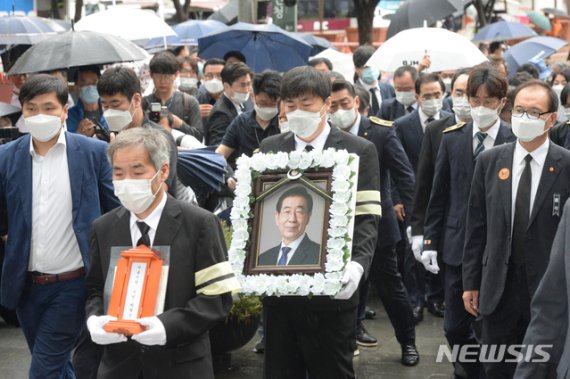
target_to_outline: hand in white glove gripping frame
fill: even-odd
[[[363,274],[363,267],[358,263],[354,261],[350,261],[346,266],[341,279],[341,283],[343,284],[343,288],[340,291],[334,298],[338,300],[345,300],[350,298],[354,293],[357,289],[361,278]]]
[[[420,236],[412,236],[412,240],[411,241],[413,254],[416,260],[422,263],[422,255],[423,239],[423,235],[418,235]]]
[[[144,345],[165,345],[167,340],[166,333],[165,329],[163,324],[158,317],[155,316],[151,317],[147,317],[135,320],[147,328],[145,331],[134,335],[130,338]]]
[[[423,264],[426,270],[434,274],[438,273],[440,269],[437,262],[437,251],[433,250],[424,250],[421,256],[421,261]]]
[[[88,319],[86,323],[92,339],[96,344],[102,345],[106,345],[118,343],[125,342],[127,341],[127,337],[122,334],[118,333],[104,331],[103,327],[110,321],[114,321],[118,318],[111,316],[107,315],[99,316],[91,315]]]

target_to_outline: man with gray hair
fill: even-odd
[[[92,230],[91,253],[92,264],[86,279],[88,297],[86,306],[87,326],[94,342],[105,347],[97,378],[137,377],[148,378],[186,378],[191,371],[192,377],[213,378],[213,372],[208,330],[227,315],[232,305],[231,293],[237,290],[239,285],[228,262],[223,234],[217,217],[208,212],[175,199],[167,194],[164,184],[169,174],[169,143],[166,136],[159,130],[148,128],[136,128],[122,131],[109,146],[108,154],[111,162],[115,192],[122,206],[95,221]],[[170,258],[168,279],[163,313],[135,320],[145,327],[145,332],[133,335],[129,340],[124,334],[106,332],[103,328],[113,317],[104,314],[103,291],[109,267],[111,247],[116,246],[170,246]]]

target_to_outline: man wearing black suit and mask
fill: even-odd
[[[408,114],[417,109],[418,105],[416,100],[415,85],[418,75],[416,68],[412,66],[401,66],[395,70],[393,80],[395,92],[395,96],[382,102],[380,110],[376,115],[381,119],[393,121]]]
[[[460,123],[444,130],[437,157],[431,194],[426,213],[424,228],[424,241],[421,259],[426,269],[433,273],[439,273],[439,263],[443,264],[445,302],[444,329],[450,347],[476,344],[472,327],[473,317],[465,311],[461,297],[463,292],[461,267],[465,232],[465,223],[475,162],[481,152],[514,140],[514,137],[509,127],[500,120],[499,114],[505,103],[508,85],[504,77],[494,68],[488,64],[482,64],[474,68],[470,73],[467,85],[467,89],[473,122],[468,124]],[[460,363],[469,379],[479,377],[479,367],[477,363]],[[441,256],[438,262],[438,251]]]
[[[379,112],[381,104],[386,100],[395,96],[394,88],[388,84],[379,81],[380,73],[378,70],[366,65],[366,63],[376,50],[373,46],[368,45],[364,45],[357,48],[353,54],[353,61],[355,68],[355,85],[361,86],[370,92],[370,102],[369,115],[374,116]]]
[[[362,346],[377,346],[377,339],[367,333],[363,325],[369,285],[370,280],[375,284],[393,326],[398,340],[402,348],[402,364],[412,366],[419,362],[419,355],[415,346],[415,323],[407,292],[397,269],[397,258],[394,246],[401,238],[390,194],[390,176],[403,190],[406,209],[411,210],[414,177],[412,169],[399,140],[396,136],[391,122],[372,117],[368,120],[359,114],[360,98],[356,95],[354,86],[347,81],[339,80],[332,83],[331,122],[333,126],[371,141],[375,146],[378,154],[380,170],[381,198],[383,214],[378,231],[378,239],[369,280],[360,283],[360,299],[357,328],[357,343]]]
[[[491,150],[483,154],[476,165],[469,202],[463,259],[463,298],[465,309],[472,315],[481,319],[481,343],[486,344],[521,344],[530,320],[530,302],[546,270],[549,261],[551,249],[564,204],[570,193],[570,152],[548,140],[548,132],[557,120],[558,99],[555,92],[543,81],[533,80],[520,85],[515,91],[512,118],[512,130],[518,141]],[[488,378],[512,378],[516,367],[516,361],[506,362],[483,363]],[[504,358],[514,358],[508,354]]]
[[[98,378],[157,378],[184,378],[189,377],[214,378],[208,330],[227,316],[232,304],[231,293],[240,289],[227,258],[224,237],[217,217],[199,208],[177,200],[167,195],[164,183],[169,173],[169,143],[163,133],[154,129],[136,128],[121,132],[110,145],[108,153],[112,165],[115,193],[123,205],[93,222],[91,244],[91,265],[86,278],[87,300],[86,305],[87,327],[94,342],[104,347],[102,360],[98,371]],[[146,330],[128,339],[124,335],[105,331],[104,327],[113,317],[104,314],[104,287],[110,264],[112,246],[170,246],[170,259],[164,307],[164,311],[155,316],[136,319]]]
[[[295,186],[285,191],[279,198],[276,205],[275,221],[280,233],[282,240],[280,244],[260,254],[258,264],[262,266],[269,265],[315,265],[319,264],[320,258],[320,244],[312,241],[305,232],[311,216],[313,207],[313,200],[311,196],[303,186]]]

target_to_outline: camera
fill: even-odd
[[[4,144],[19,138],[20,134],[18,127],[3,127],[1,128],[0,129],[0,144]]]
[[[95,134],[99,140],[104,140],[102,141],[110,142],[110,134],[108,130],[97,122],[96,120],[92,120],[92,121],[94,125],[94,130]]]
[[[159,123],[161,115],[162,107],[161,103],[153,102],[151,103],[150,104],[150,109],[148,115],[150,120],[156,123]]]

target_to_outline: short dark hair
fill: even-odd
[[[100,78],[97,85],[97,89],[100,96],[111,96],[117,94],[124,94],[128,99],[130,101],[136,93],[141,93],[141,87],[139,78],[131,68],[120,66],[107,69]]]
[[[276,205],[276,211],[280,214],[282,206],[284,200],[289,197],[302,197],[306,200],[308,213],[312,213],[313,205],[313,198],[308,192],[306,188],[302,186],[294,186],[283,193],[279,198]]]
[[[468,97],[472,97],[476,96],[477,91],[481,86],[485,86],[489,96],[501,99],[507,96],[508,84],[506,78],[493,66],[490,63],[486,62],[475,66],[470,72],[467,87],[467,91]]]
[[[552,74],[552,76],[549,82],[550,85],[552,86],[556,77],[556,76],[561,75],[564,77],[568,84],[569,81],[570,83],[570,69],[566,68],[561,70],[560,70],[557,72]]]
[[[355,67],[359,68],[364,67],[366,63],[370,58],[376,50],[373,46],[369,45],[363,45],[361,46],[360,46],[354,51],[353,56],[353,63]]]
[[[534,65],[531,63],[525,63],[517,68],[516,72],[527,72],[532,75],[534,79],[538,79],[539,77],[539,72],[535,65]]]
[[[509,81],[509,85],[515,87],[517,87],[522,84],[526,82],[534,79],[532,75],[525,71],[521,72],[519,72],[514,75]]]
[[[332,71],[333,69],[333,65],[331,61],[328,58],[324,57],[317,57],[319,58],[314,58],[310,60],[309,60],[308,64],[309,66],[314,67],[320,64],[324,64],[323,63],[328,67],[329,71]]]
[[[568,98],[570,95],[570,82],[566,84],[561,92],[560,96],[560,100],[561,104],[563,107],[566,105]]]
[[[252,75],[252,72],[248,66],[244,63],[239,62],[239,63],[232,64],[224,66],[221,72],[221,78],[223,83],[227,83],[231,86],[235,80],[247,75]]]
[[[444,92],[445,94],[445,85],[439,75],[435,73],[421,73],[415,82],[415,90],[416,94],[420,95],[420,90],[422,85],[431,83],[435,82],[439,83],[443,94]]]
[[[246,63],[246,57],[240,51],[234,50],[233,51],[229,51],[224,55],[223,60],[226,61],[230,58],[235,58],[244,63]]]
[[[514,104],[514,100],[519,93],[524,89],[531,87],[539,87],[545,91],[548,97],[548,112],[557,112],[558,108],[558,96],[550,86],[544,82],[536,79],[534,79],[524,83],[520,85],[514,90],[513,99],[513,106]]]
[[[21,87],[19,96],[19,100],[22,106],[37,96],[54,92],[58,101],[64,107],[68,101],[68,94],[69,94],[67,85],[57,78],[48,74],[37,74],[28,78]]]
[[[504,58],[500,57],[489,57],[489,62],[493,67],[497,68],[497,67],[502,65],[504,68],[507,75],[508,77],[508,66]]]
[[[86,66],[82,66],[78,67],[74,74],[74,82],[77,82],[79,78],[79,74],[85,72],[92,72],[96,74],[99,79],[101,76],[101,70],[99,66],[95,65],[88,65]]]
[[[252,85],[254,94],[257,95],[261,93],[265,93],[273,99],[278,99],[280,96],[281,85],[282,77],[278,72],[270,70],[266,70],[261,73],[255,75]]]
[[[179,66],[178,62],[173,54],[169,51],[164,51],[154,55],[150,61],[149,66],[151,74],[175,74],[178,72]]]
[[[334,81],[337,80],[345,80],[345,79],[344,75],[336,71],[329,71],[327,74],[330,80]]]
[[[190,56],[178,56],[176,59],[178,63],[178,69],[179,71],[183,69],[183,65],[186,63],[190,65],[192,69],[196,74],[197,75],[199,75],[199,70],[197,62],[198,61]]]
[[[492,42],[489,46],[489,53],[492,54],[497,50],[500,48],[504,48],[504,44],[502,42],[496,41],[494,42]]]
[[[463,75],[469,75],[469,73],[470,69],[466,68],[461,68],[463,69],[458,69],[455,73],[451,81],[451,88],[453,91],[454,85],[455,83],[458,78]]]
[[[337,80],[332,83],[332,92],[336,92],[344,90],[347,90],[352,97],[354,98],[356,95],[355,89],[353,85],[349,82],[345,80]]]
[[[305,94],[310,95],[318,96],[324,101],[330,96],[331,90],[330,82],[328,76],[312,67],[308,66],[302,66],[291,69],[284,74],[281,86],[281,98],[284,100],[292,99]]]
[[[359,110],[358,108],[359,113],[363,113],[366,108],[369,107],[370,99],[370,92],[363,87],[361,86],[356,86],[355,88],[355,92],[357,96],[358,96],[360,101],[359,104]]]
[[[218,65],[225,66],[225,61],[221,59],[217,58],[213,58],[209,59],[204,63],[203,70],[205,72],[207,66],[210,65]]]
[[[396,69],[394,73],[394,78],[398,78],[404,76],[405,73],[410,73],[411,77],[414,82],[415,83],[418,77],[418,72],[416,68],[412,66],[406,65],[405,66],[401,66]]]

